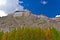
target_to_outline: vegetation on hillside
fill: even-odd
[[[19,27],[21,28],[14,28],[14,29],[10,31],[5,33],[2,31],[0,31],[0,40],[60,40],[60,31],[59,31],[53,27],[44,29],[42,29],[39,27],[34,27],[36,28],[32,27],[21,27],[23,28]]]

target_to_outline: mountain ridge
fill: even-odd
[[[45,28],[52,27],[52,26],[58,28],[56,29],[60,30],[60,17],[50,18],[42,14],[40,15],[32,14],[32,12],[28,10],[26,10],[22,12],[18,11],[16,11],[16,12],[12,14],[8,14],[8,16],[2,17],[0,17],[0,29],[6,32],[7,31],[8,31],[14,28],[21,27],[39,27],[43,29]]]

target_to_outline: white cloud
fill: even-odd
[[[6,4],[6,0],[0,0],[0,6],[3,5],[5,5]]]
[[[24,7],[22,6],[20,6],[16,8],[16,10],[23,11],[24,9]]]
[[[0,17],[1,17],[9,15],[4,12],[5,11],[0,10]]]
[[[47,1],[41,1],[42,4],[45,5],[47,4]]]
[[[16,9],[21,11],[24,10],[24,7],[18,4],[19,2],[18,0],[6,0],[6,4],[4,5],[0,5],[0,10],[5,11],[7,13],[13,13]],[[19,3],[23,3],[23,1],[22,1]]]
[[[56,15],[55,17],[60,17],[60,15]]]

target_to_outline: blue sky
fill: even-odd
[[[60,14],[60,0],[19,0],[24,2],[20,5],[24,6],[24,8],[29,10],[33,13],[36,14],[43,14],[49,17],[54,17],[59,14]],[[46,1],[47,3],[46,4],[42,4],[41,1]]]

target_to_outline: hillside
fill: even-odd
[[[41,15],[31,14],[33,13],[28,10],[26,10],[21,12],[19,11],[14,12],[16,13],[9,14],[9,15],[5,17],[1,17],[0,20],[0,29],[4,31],[8,31],[14,28],[19,27],[39,27],[43,29],[48,27],[52,27],[52,26],[57,28],[59,31],[60,27],[60,18],[58,17],[53,18],[49,18],[46,16],[42,14]]]

